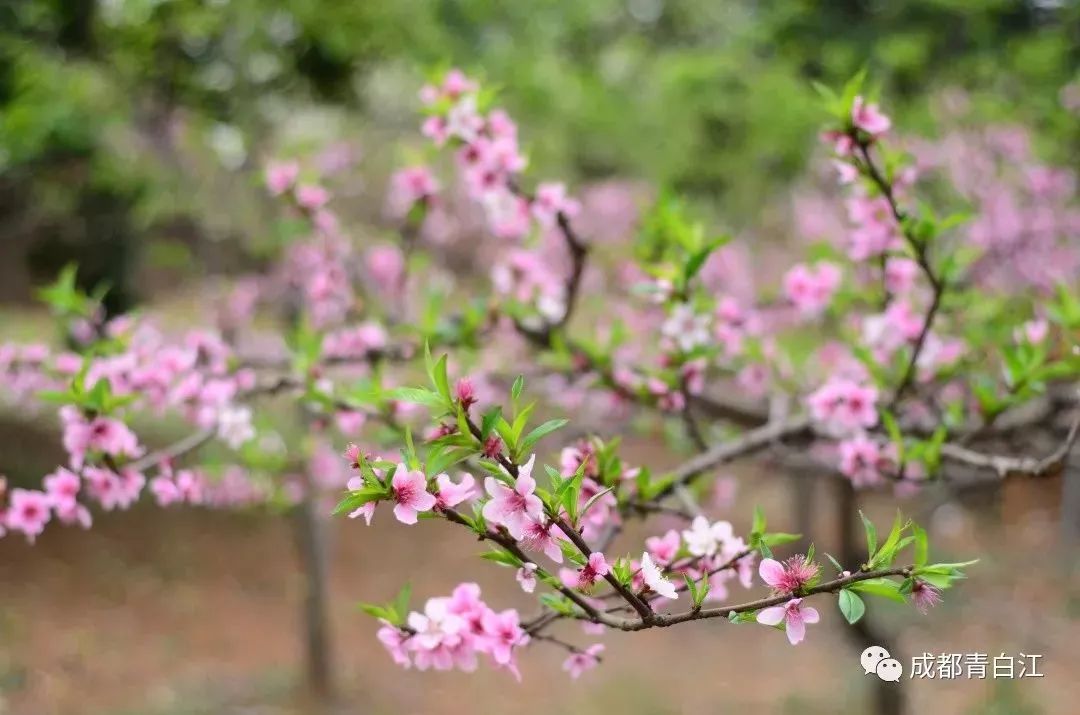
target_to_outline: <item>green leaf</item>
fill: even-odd
[[[830,554],[826,552],[825,555],[831,563],[834,566],[838,573],[843,573],[844,569],[838,561]]]
[[[920,571],[927,572],[945,572],[951,570],[961,570],[976,564],[979,563],[979,559],[978,559],[968,561],[951,563],[943,563],[935,564],[920,569]]]
[[[70,392],[59,391],[55,390],[43,390],[36,393],[35,398],[41,401],[53,404],[69,404],[77,402],[76,396]]]
[[[405,461],[410,470],[419,470],[420,464],[414,443],[411,428],[412,427],[406,426],[404,435],[405,445]]]
[[[333,511],[333,516],[346,512],[350,512],[370,502],[379,500],[387,495],[385,490],[377,487],[365,487],[361,489],[351,492],[339,502]]]
[[[840,590],[838,604],[841,612],[849,624],[854,624],[865,614],[865,603],[858,595],[847,589]]]
[[[899,602],[904,602],[904,598],[899,592],[899,587],[895,582],[882,577],[864,580],[853,583],[846,588],[851,590],[892,599]]]
[[[626,585],[630,585],[632,581],[633,575],[631,568],[629,557],[619,557],[611,567],[612,572],[619,583]]]
[[[398,594],[394,601],[394,610],[399,619],[397,622],[404,623],[408,614],[409,605],[412,590],[411,583],[406,582]]]
[[[516,403],[520,396],[524,385],[524,378],[522,375],[518,375],[512,386],[511,393],[511,399]]]
[[[840,99],[836,92],[829,87],[817,81],[811,81],[811,85],[816,92],[820,96],[827,111],[832,114],[837,115],[841,113],[839,109]]]
[[[433,380],[435,386],[447,403],[451,403],[452,401],[447,372],[447,355],[444,353],[439,359],[434,367]]]
[[[536,443],[545,436],[554,432],[565,426],[569,421],[565,419],[553,419],[545,422],[534,429],[522,440],[517,450],[520,455],[529,452]]]
[[[535,402],[528,405],[515,416],[511,428],[509,439],[511,444],[517,444],[524,430],[531,415],[535,408]]]
[[[871,557],[870,564],[871,568],[891,565],[901,547],[901,536],[903,532],[907,528],[908,524],[903,521],[902,515],[898,511],[888,537],[876,554]]]
[[[863,524],[866,536],[868,555],[868,560],[872,559],[877,550],[877,538],[876,529],[871,521],[870,521],[860,509],[859,514]]]
[[[443,409],[447,407],[446,401],[437,393],[433,391],[420,388],[401,387],[390,390],[385,393],[386,398],[395,401],[413,404],[419,404],[431,408]]]
[[[751,532],[755,534],[763,534],[766,527],[766,519],[764,513],[760,507],[761,506],[755,506],[752,525]]]
[[[480,558],[504,565],[516,568],[520,567],[522,564],[521,560],[507,551],[501,549],[497,549],[482,553]]]
[[[797,541],[802,538],[802,534],[798,534],[778,532],[765,534],[761,535],[761,541],[771,547],[777,546]]]
[[[435,384],[435,377],[434,362],[430,347],[430,343],[425,339],[424,349],[425,370],[429,380],[433,384]]]
[[[722,236],[708,240],[701,249],[693,253],[688,260],[684,268],[684,285],[688,285],[693,278],[702,268],[711,254],[718,248],[729,242],[730,237],[726,236]]]
[[[444,445],[439,445],[428,453],[426,461],[426,472],[434,477],[449,470],[453,466],[466,460],[475,452],[471,449],[455,448],[454,449],[448,448]]]
[[[582,507],[579,515],[584,516],[595,503],[606,494],[613,491],[612,487],[608,487],[593,495]]]
[[[360,610],[369,615],[380,620],[384,620],[399,626],[401,624],[396,622],[397,616],[396,612],[385,606],[375,604],[363,603],[358,603],[357,606]]]
[[[575,613],[575,608],[572,602],[561,594],[545,593],[540,595],[539,599],[542,604],[553,611],[564,615],[571,616]]]
[[[501,416],[501,406],[496,405],[482,415],[481,432],[482,438],[486,440],[494,427]]]
[[[689,593],[691,597],[692,605],[694,609],[700,608],[702,604],[707,597],[710,589],[709,581],[707,575],[703,575],[702,579],[700,583],[683,573],[683,579],[686,584]]]
[[[861,92],[867,73],[867,69],[864,65],[844,86],[841,99],[843,110],[849,118],[854,99]]]

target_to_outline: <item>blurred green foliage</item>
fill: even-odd
[[[146,217],[128,217],[140,204],[158,206],[154,190],[167,183],[170,122],[181,112],[188,125],[203,129],[231,169],[243,167],[289,109],[308,103],[346,107],[357,122],[401,128],[424,68],[457,64],[504,88],[503,100],[525,126],[532,158],[544,174],[587,178],[622,174],[642,177],[715,204],[736,226],[750,223],[771,195],[803,170],[821,115],[810,80],[836,85],[865,65],[879,85],[888,107],[908,128],[930,129],[933,94],[944,87],[963,88],[977,118],[1035,126],[1042,149],[1064,163],[1077,157],[1080,129],[1058,99],[1062,85],[1077,80],[1080,63],[1080,3],[1070,0],[781,0],[776,2],[697,0],[363,0],[0,0],[0,189],[20,199],[0,202],[4,226],[32,213],[31,230],[66,245],[105,240],[127,262],[131,249],[115,247],[147,232]],[[199,206],[173,207],[197,216]]]

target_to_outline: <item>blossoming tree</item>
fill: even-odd
[[[598,664],[605,645],[566,641],[553,630],[558,622],[581,621],[589,634],[680,626],[715,618],[776,628],[795,646],[833,602],[851,624],[861,621],[867,596],[931,608],[973,562],[935,563],[924,528],[899,516],[882,534],[864,517],[867,555],[845,563],[810,548],[780,561],[772,551],[800,536],[771,531],[760,509],[744,522],[713,521],[698,506],[701,491],[721,464],[772,452],[791,468],[833,471],[857,487],[910,493],[956,476],[1035,477],[1061,471],[1080,429],[1075,413],[1080,313],[1075,264],[1006,290],[986,278],[1008,272],[1008,256],[970,239],[968,218],[919,199],[920,169],[892,140],[892,124],[855,79],[839,93],[821,89],[831,120],[823,136],[846,197],[847,230],[749,300],[708,279],[730,239],[708,233],[676,199],[661,199],[643,222],[629,262],[609,286],[611,257],[579,231],[583,207],[560,182],[531,182],[515,123],[474,80],[453,69],[420,91],[434,166],[450,165],[456,190],[427,163],[405,167],[391,179],[388,211],[398,224],[399,242],[360,250],[340,224],[331,193],[295,161],[271,162],[265,181],[294,237],[277,269],[237,286],[220,310],[218,324],[176,338],[139,316],[104,317],[98,296],[80,292],[72,270],[43,293],[63,323],[71,349],[6,344],[0,352],[0,375],[11,398],[57,406],[67,459],[35,489],[0,487],[0,531],[36,539],[50,523],[92,525],[92,509],[126,509],[146,491],[162,506],[182,503],[233,506],[345,490],[334,512],[361,519],[438,520],[488,542],[483,558],[503,567],[538,604],[534,615],[488,603],[469,581],[413,609],[407,587],[389,604],[364,606],[380,622],[377,638],[402,667],[473,670],[481,659],[520,678],[517,656],[528,643],[550,643],[566,650],[565,670],[574,678]],[[693,455],[671,470],[625,463],[612,430],[633,416],[674,425]],[[484,224],[474,264],[490,266],[490,275],[440,269],[437,225],[457,213]],[[299,466],[275,436],[274,397],[283,394],[301,406],[312,468]],[[275,308],[287,328],[270,350],[254,351],[243,339],[255,310]],[[192,435],[156,450],[146,446],[136,426],[168,414],[193,425]],[[996,448],[1004,436],[1041,429],[1055,436],[1057,447],[1046,454],[1003,455]],[[624,540],[625,523],[660,515],[686,522],[637,544]],[[1078,222],[1044,237],[1047,250],[1067,252]],[[553,460],[555,440],[599,414],[607,428],[565,439]],[[575,413],[578,420],[537,418],[543,411]],[[304,471],[317,478],[259,479]]]

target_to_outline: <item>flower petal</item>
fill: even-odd
[[[794,646],[803,640],[805,636],[805,624],[801,618],[788,618],[786,626],[786,631],[789,642]]]
[[[409,506],[404,504],[396,504],[393,510],[396,518],[401,522],[408,525],[417,524],[417,514],[416,510]]]
[[[774,559],[768,558],[762,560],[759,566],[759,574],[762,580],[770,586],[777,587],[783,580],[785,572],[782,564]]]
[[[786,616],[786,609],[780,605],[763,609],[758,613],[756,619],[758,623],[770,626],[775,626],[783,622]]]

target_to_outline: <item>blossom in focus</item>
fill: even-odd
[[[426,491],[428,481],[422,471],[409,470],[404,463],[398,465],[391,481],[392,496],[395,503],[394,513],[398,520],[409,525],[417,523],[417,513],[429,511],[436,506],[436,497]]]
[[[762,559],[759,568],[759,574],[762,580],[778,594],[795,594],[805,587],[818,575],[820,568],[817,564],[807,560],[804,556],[796,556],[786,560],[782,563],[774,559],[768,558]]]
[[[942,591],[938,588],[923,580],[916,578],[913,583],[911,593],[912,601],[919,612],[924,615],[927,613],[928,609],[940,603]]]
[[[462,475],[460,482],[455,483],[448,474],[443,473],[436,476],[437,491],[436,495],[436,509],[448,509],[475,498],[477,494],[474,477],[470,474],[466,473]]]
[[[518,475],[512,488],[494,477],[486,477],[485,482],[485,489],[490,497],[483,507],[483,517],[491,523],[504,526],[516,538],[520,538],[527,521],[538,519],[544,510],[540,497],[535,494],[536,483],[531,475],[535,459],[534,454],[526,464],[520,467]]]
[[[560,580],[569,588],[588,590],[601,578],[607,575],[610,569],[603,554],[599,552],[592,552],[585,564],[576,571],[564,568],[560,570]]]
[[[805,625],[819,622],[819,614],[815,608],[807,606],[801,606],[802,598],[793,598],[784,605],[766,608],[759,611],[756,618],[757,622],[765,625],[774,626],[784,623],[787,636],[790,643],[795,646],[805,638]]]

